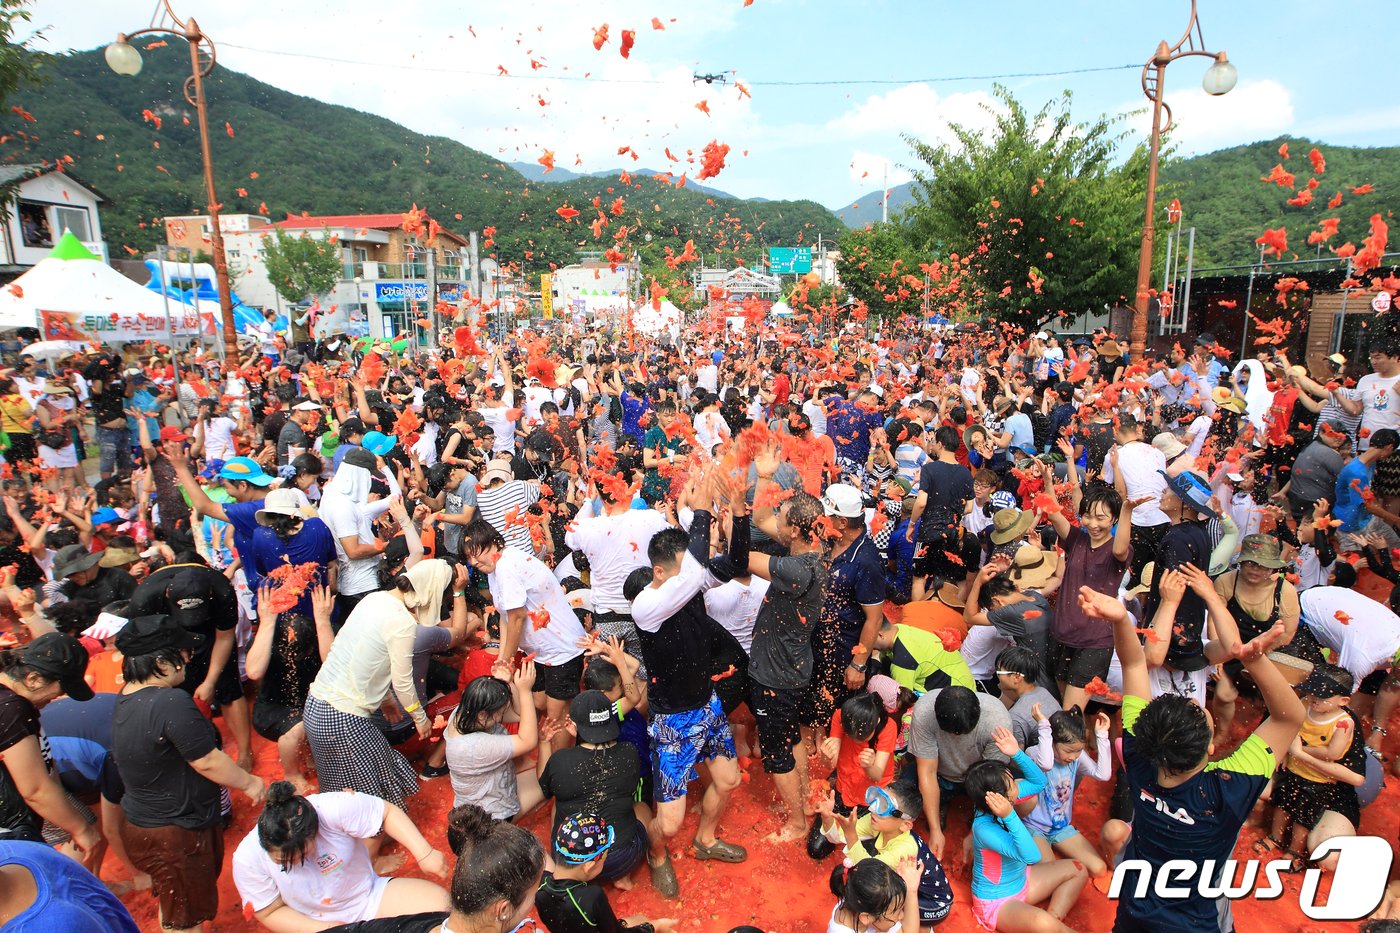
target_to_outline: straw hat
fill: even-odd
[[[1022,545],[1015,553],[1010,573],[1011,578],[1023,589],[1039,589],[1047,585],[1059,570],[1059,554],[1054,551],[1046,551],[1028,543]]]

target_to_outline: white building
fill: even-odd
[[[0,165],[0,186],[16,190],[5,207],[3,234],[0,238],[0,278],[7,280],[25,272],[46,257],[65,230],[71,231],[91,252],[109,263],[110,257],[102,236],[99,214],[100,195],[54,166],[47,167],[36,164]]]

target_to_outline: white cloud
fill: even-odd
[[[980,90],[943,95],[925,83],[903,85],[887,93],[872,95],[855,107],[838,116],[827,124],[828,130],[845,135],[858,136],[888,133],[907,134],[930,144],[950,142],[953,138],[948,124],[955,123],[974,131],[984,130],[993,125],[995,117],[985,107],[998,107],[992,95]]]
[[[1222,147],[1264,139],[1294,130],[1294,111],[1291,94],[1285,86],[1272,79],[1242,82],[1228,94],[1216,97],[1207,94],[1198,86],[1173,88],[1169,70],[1164,99],[1174,115],[1170,137],[1180,153],[1186,155],[1211,151]],[[1149,109],[1134,117],[1131,125],[1145,137],[1150,132],[1151,116]],[[1123,109],[1134,109],[1145,106],[1145,100],[1127,105]]]

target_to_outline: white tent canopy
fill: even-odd
[[[786,302],[778,301],[771,306],[770,313],[775,316],[785,317],[790,316],[794,313],[791,308]]]
[[[171,335],[167,313],[177,335],[196,335],[202,330],[212,334],[215,319],[204,318],[178,302],[167,303],[159,294],[133,282],[89,252],[67,232],[50,254],[0,292],[0,328],[37,327],[48,340],[100,341],[114,343],[151,339],[168,340]]]
[[[634,315],[633,323],[636,330],[644,335],[654,336],[665,330],[671,331],[674,336],[678,332],[682,318],[681,312],[672,302],[662,300],[659,311],[651,302],[643,303]]]

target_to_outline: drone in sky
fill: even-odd
[[[720,84],[724,85],[729,83],[729,77],[728,73],[719,73],[705,74],[695,73],[693,76],[693,84],[697,84],[703,81],[708,85]]]

